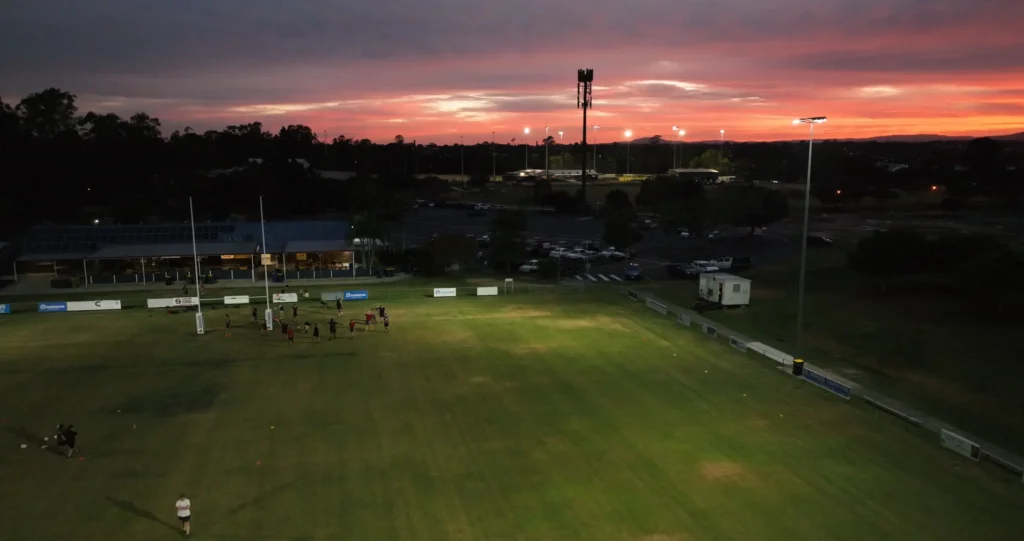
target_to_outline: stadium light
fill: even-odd
[[[560,156],[560,168],[565,170],[564,157],[564,131],[559,131],[558,134],[559,134]]]
[[[197,299],[196,327],[198,336],[205,334],[204,324],[204,320],[201,308],[201,287],[200,270],[196,243],[195,232],[194,215],[193,211],[192,198],[189,198],[190,218],[195,269],[195,280]]]
[[[595,175],[597,171],[598,138],[597,137],[598,131],[601,127],[596,125],[593,126],[594,132],[594,163]]]
[[[549,153],[549,146],[548,142],[549,132],[550,127],[545,125],[545,140],[544,138],[545,146],[545,172],[546,176],[550,176],[548,172],[550,170]]]
[[[262,250],[261,261],[264,267],[265,281],[266,307],[264,316],[267,329],[269,331],[273,330],[273,311],[271,308],[271,297],[269,291],[268,266],[269,260],[267,255],[265,229],[265,225],[263,207],[263,199],[261,194],[259,200],[261,223],[261,235],[262,239],[261,246]],[[354,251],[353,253],[353,268],[354,266]],[[350,226],[354,229],[354,225]]]
[[[627,130],[623,133],[627,139],[627,153],[626,174],[629,175],[630,173],[630,148],[631,138],[633,134],[632,130]]]
[[[806,117],[793,120],[794,125],[809,124],[809,139],[807,173],[805,184],[805,190],[804,211],[801,244],[801,252],[799,272],[797,325],[796,334],[796,355],[802,355],[803,337],[802,338],[806,267],[807,241],[809,222],[809,204],[811,183],[813,138],[813,131],[814,125],[826,122],[827,117]],[[837,196],[841,192],[837,190]]]

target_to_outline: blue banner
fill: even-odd
[[[843,398],[848,399],[851,397],[851,389],[845,385],[830,378],[805,367],[803,374],[804,379],[818,386]]]
[[[355,291],[344,291],[343,300],[347,301],[352,300],[368,300],[368,290],[357,290]]]
[[[38,305],[38,312],[44,313],[51,312],[67,312],[67,302],[39,302]]]
[[[10,305],[8,304],[0,304],[0,314],[10,314],[11,312]]]

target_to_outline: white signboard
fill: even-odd
[[[294,293],[278,293],[273,295],[273,303],[298,303],[298,294]]]
[[[664,305],[649,298],[645,301],[647,306],[653,310],[662,314],[667,314],[667,307]]]
[[[112,310],[121,310],[121,301],[117,300],[98,300],[96,301],[73,301],[67,302],[67,311],[89,311]]]
[[[273,310],[267,309],[264,313],[264,319],[268,331],[273,330],[274,326],[274,315]]]
[[[197,335],[201,335],[205,334],[204,322],[204,318],[202,312],[197,312],[195,316],[196,318],[196,323]]]
[[[199,297],[183,297],[181,298],[171,298],[151,299],[147,299],[147,308],[169,308],[195,306],[199,303]]]
[[[477,287],[477,296],[498,296],[498,287]]]
[[[224,304],[228,305],[249,304],[249,295],[245,295],[241,296],[224,296]]]
[[[456,288],[434,288],[433,293],[433,297],[437,298],[446,297],[456,297],[457,293]]]
[[[952,432],[943,429],[940,434],[940,441],[943,446],[959,454],[976,461],[980,460],[980,446],[975,443]]]

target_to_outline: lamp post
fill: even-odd
[[[595,175],[597,171],[598,145],[597,135],[600,126],[594,125],[594,163]],[[585,169],[585,163],[584,166]]]
[[[725,130],[721,128],[720,133],[720,160],[722,156],[724,151],[724,134]]]
[[[464,185],[466,181],[464,173],[464,136],[460,135],[460,176]]]
[[[679,138],[685,136],[686,132],[686,131],[682,129],[678,129],[676,132],[676,146],[678,146],[679,140]],[[679,159],[679,168],[682,168],[683,164],[682,163],[682,159],[681,150],[680,148]]]
[[[631,130],[627,130],[623,133],[627,139],[627,153],[626,174],[629,175],[630,173],[630,148],[631,138],[633,134]]]
[[[811,182],[813,137],[813,125],[826,122],[827,117],[807,117],[794,120],[793,125],[804,124],[809,124],[809,140],[807,173],[805,185],[805,192],[803,226],[801,240],[801,251],[799,273],[797,322],[796,337],[796,355],[802,355],[802,338],[805,284],[807,241],[809,222],[809,203]]]
[[[559,139],[560,161],[560,169],[565,169],[564,158],[564,142],[563,144],[564,131],[558,131]]]
[[[675,135],[672,143],[673,155],[673,162],[672,167],[673,169],[677,168],[677,162],[676,157],[677,151],[676,144],[678,141],[678,137],[679,136]],[[677,134],[679,129],[675,124],[672,128],[673,134]]]
[[[524,139],[525,169],[529,169],[528,160],[528,152],[529,148],[528,143],[528,136],[530,132],[530,128],[526,127],[524,130]]]
[[[549,151],[549,144],[548,139],[549,135],[549,126],[545,126],[545,140],[544,138],[545,146],[545,175],[550,177],[549,170],[550,172]]]

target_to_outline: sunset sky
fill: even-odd
[[[722,128],[728,141],[804,138],[806,128],[790,124],[795,116],[829,116],[821,135],[834,138],[921,133],[985,135],[1024,131],[1024,0],[524,0],[497,2],[474,0],[304,0],[295,2],[263,0],[11,0],[0,9],[0,92],[6,102],[53,85],[78,94],[80,109],[129,114],[143,110],[161,119],[167,132],[187,125],[200,130],[259,120],[274,131],[283,124],[306,123],[321,135],[390,141],[397,133],[421,143],[491,140],[522,142],[524,126],[532,129],[531,141],[565,130],[565,142],[579,140],[583,121],[576,107],[576,69],[595,69],[595,104],[590,125],[600,125],[598,141],[624,140],[623,131],[631,128],[635,138],[656,135],[671,138],[673,124],[686,130],[685,141],[717,139]]]

